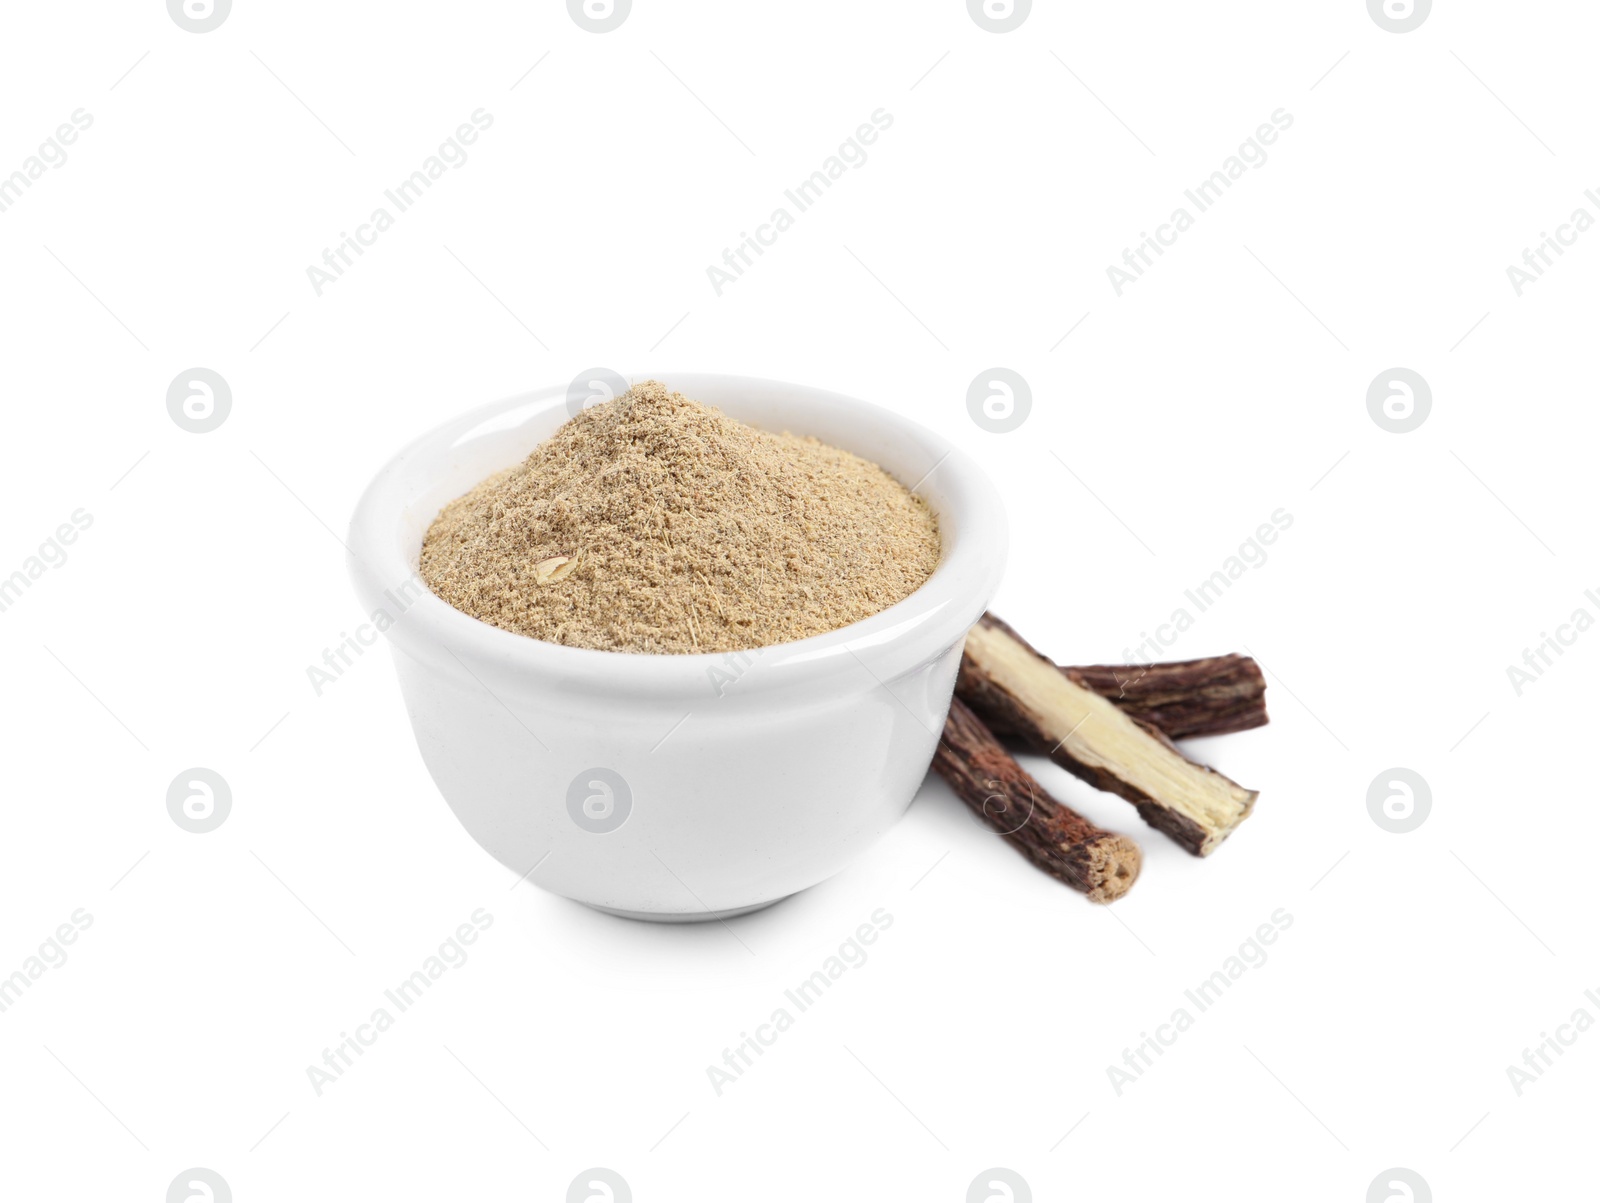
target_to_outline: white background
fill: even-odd
[[[5,1198],[161,1200],[180,1169],[211,1167],[245,1200],[561,1198],[580,1169],[610,1166],[646,1199],[956,1199],[990,1165],[1020,1173],[1036,1197],[1360,1201],[1387,1166],[1416,1170],[1439,1200],[1574,1197],[1593,1137],[1600,1035],[1585,1034],[1519,1098],[1505,1071],[1600,988],[1592,937],[1594,632],[1517,696],[1505,670],[1600,588],[1592,534],[1594,232],[1518,298],[1505,271],[1600,185],[1592,128],[1593,5],[1442,2],[1415,33],[1386,33],[1358,0],[1304,4],[1039,4],[1014,33],[985,32],[957,0],[769,5],[641,0],[615,33],[585,32],[555,0],[441,5],[239,0],[221,28],[197,36],[142,2],[10,5],[0,46],[0,175],[16,169],[79,107],[94,123],[0,218],[7,435],[0,443],[0,575],[10,574],[81,507],[94,523],[0,618],[8,815],[0,848],[0,975],[16,970],[79,907],[94,923],[0,1018]],[[363,484],[402,442],[471,406],[601,365],[750,373],[817,384],[898,408],[961,443],[990,468],[1010,508],[1014,553],[996,610],[1062,662],[1116,661],[1281,506],[1294,525],[1168,654],[1253,650],[1269,672],[1272,725],[1192,749],[1262,795],[1254,816],[1208,861],[1190,858],[1120,801],[1030,761],[1058,797],[1143,844],[1145,874],[1126,900],[1102,910],[1032,869],[931,780],[896,830],[836,879],[730,926],[656,927],[611,919],[514,881],[462,832],[423,771],[384,652],[377,650],[316,696],[305,671],[360,621],[338,538]],[[305,1072],[480,906],[494,924],[434,989],[319,1098]],[[881,107],[894,126],[738,283],[716,296],[705,270]],[[1105,270],[1281,107],[1293,127],[1138,283],[1116,296]],[[454,169],[319,298],[305,271],[480,107],[495,121]],[[894,924],[847,975],[720,1098],[705,1073],[879,907]],[[1280,907],[1293,926],[1150,1070],[1118,1096],[1106,1073]],[[968,382],[998,364],[1031,382],[1035,408],[1017,433],[986,434],[966,414]],[[166,815],[168,782],[198,764],[230,782],[234,809],[219,830],[193,836]],[[212,434],[185,433],[166,414],[168,382],[198,364],[231,383],[233,412]],[[1433,412],[1413,434],[1386,433],[1366,413],[1368,383],[1399,364],[1431,383]],[[1394,836],[1367,815],[1368,784],[1395,765],[1427,779],[1434,809],[1418,831]]]

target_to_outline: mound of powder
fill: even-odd
[[[940,558],[937,520],[923,502],[875,464],[816,440],[754,429],[651,381],[574,417],[519,465],[493,476],[443,508],[425,536],[420,572],[432,591],[456,608],[492,625],[536,639],[592,649],[675,654],[751,649],[806,638],[869,617],[907,596],[927,580]]]

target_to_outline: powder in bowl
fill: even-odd
[[[420,572],[433,592],[459,610],[502,629],[545,641],[600,650],[676,654],[745,650],[803,639],[865,619],[920,588],[937,566],[941,549],[936,519],[925,503],[877,465],[811,438],[760,431],[649,381],[568,421],[521,463],[486,480],[444,507],[425,535]]]

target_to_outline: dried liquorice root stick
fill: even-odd
[[[1197,856],[1209,855],[1250,812],[1258,795],[1211,769],[1187,759],[1156,726],[1125,713],[1105,697],[1071,679],[1001,622],[986,615],[967,635],[956,694],[998,735],[1013,737],[1093,785],[1133,802],[1146,822],[1164,832]]]
[[[1154,725],[1171,739],[1232,733],[1265,725],[1268,721],[1265,699],[1266,684],[1260,668],[1250,656],[1230,655],[1147,665],[1103,665],[1062,667],[1059,671],[1116,704],[1121,711]],[[992,620],[997,626],[1014,635],[1005,624]]]
[[[1153,725],[1172,739],[1233,733],[1265,725],[1269,721],[1265,701],[1266,682],[1258,664],[1250,656],[1230,655],[1143,665],[1060,666],[1058,671],[1113,702],[1123,711]],[[985,615],[985,623],[1025,643],[1012,627],[991,615]]]
[[[1046,872],[1097,902],[1108,903],[1124,895],[1139,876],[1141,851],[1130,838],[1102,830],[1051,797],[1017,762],[966,705],[954,699],[932,766],[972,810]]]

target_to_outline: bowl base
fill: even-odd
[[[640,912],[612,908],[590,903],[583,904],[595,910],[618,917],[649,922],[668,923],[693,923],[727,919],[752,913],[784,901],[782,897],[748,906],[716,911],[670,912]]]

